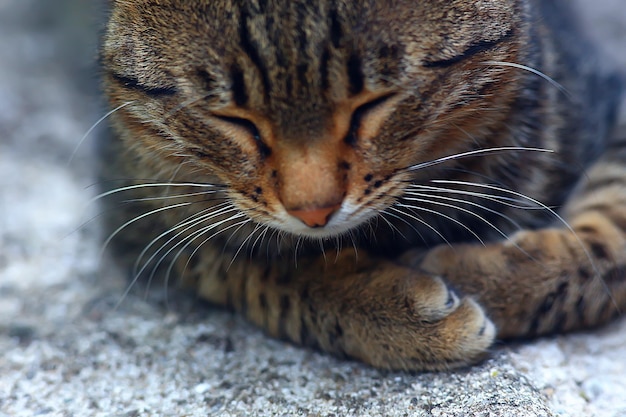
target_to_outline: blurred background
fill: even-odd
[[[53,134],[65,117],[53,117],[65,111],[65,102],[71,106],[71,115],[79,122],[88,126],[97,109],[95,105],[98,91],[97,47],[98,37],[105,14],[100,1],[70,0],[1,0],[0,5],[0,75],[0,130],[2,134],[0,146],[13,146],[15,151],[30,153],[34,151],[30,142],[31,136],[38,136],[37,149],[41,155],[51,152],[58,156],[67,151],[67,147],[76,144],[76,138]],[[33,134],[23,135],[20,129],[41,129],[41,135]],[[37,119],[48,115],[50,119]]]

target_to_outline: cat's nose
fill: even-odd
[[[339,210],[341,206],[341,203],[329,206],[320,208],[309,209],[299,210],[287,210],[288,213],[302,221],[303,223],[312,228],[322,227],[326,225],[330,219],[333,213]]]

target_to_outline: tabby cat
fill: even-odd
[[[620,91],[619,77],[595,63],[592,47],[578,34],[562,0],[134,0],[113,0],[102,48],[105,87],[116,135],[103,141],[103,173],[116,188],[102,195],[124,200],[109,240],[117,243],[118,253],[134,262],[132,278],[162,276],[193,287],[202,298],[240,313],[272,335],[386,369],[436,370],[474,363],[485,355],[495,339],[523,338],[596,326],[610,320],[626,308],[626,144],[610,137]]]

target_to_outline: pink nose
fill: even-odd
[[[301,220],[303,223],[312,228],[321,227],[325,226],[328,222],[333,213],[335,213],[341,206],[341,204],[337,204],[331,206],[320,208],[300,210],[287,210],[289,214]]]

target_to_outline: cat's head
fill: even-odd
[[[506,120],[507,110],[516,93],[515,70],[489,63],[522,61],[520,42],[524,42],[523,1],[505,0],[459,1],[431,0],[424,1],[270,0],[145,0],[129,1],[115,0],[103,45],[106,89],[113,107],[124,106],[114,114],[129,147],[152,159],[153,175],[177,175],[176,179],[224,184],[233,203],[253,220],[305,237],[337,235],[365,222],[395,202],[403,193],[407,182],[429,177],[434,171],[409,169],[418,164],[473,148]]]

